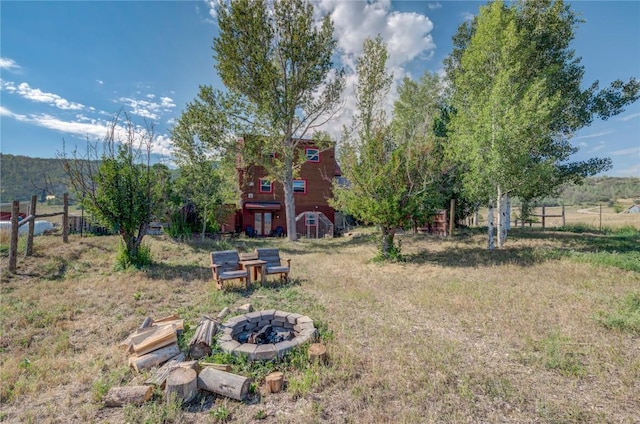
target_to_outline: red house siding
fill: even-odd
[[[272,193],[265,193],[260,191],[260,180],[266,176],[263,168],[259,166],[250,166],[245,169],[238,169],[241,192],[241,212],[242,222],[241,226],[243,233],[249,226],[257,231],[257,236],[270,235],[278,227],[282,227],[283,231],[287,233],[283,188],[280,183],[272,182]],[[297,178],[306,182],[306,191],[302,193],[294,193],[296,216],[301,213],[310,211],[321,212],[333,223],[335,222],[335,210],[329,206],[328,201],[332,196],[331,186],[334,177],[339,175],[339,168],[336,163],[334,147],[320,152],[318,162],[307,161],[303,163]],[[316,148],[310,142],[301,146],[302,151],[307,148]]]

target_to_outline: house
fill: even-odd
[[[319,149],[312,140],[301,140],[299,146],[300,152],[306,160],[301,166],[293,185],[296,219],[296,230],[300,237],[316,238],[334,235],[335,210],[327,202],[332,196],[332,183],[335,177],[341,176],[341,172],[335,158],[335,151],[333,147],[323,150]],[[239,224],[241,231],[253,236],[285,235],[289,231],[287,227],[283,187],[280,183],[269,180],[263,167],[255,165],[249,165],[238,169],[239,186],[241,191],[241,208],[238,212]]]
[[[625,213],[636,214],[640,213],[640,205],[636,204],[634,205],[633,205],[626,210]]]

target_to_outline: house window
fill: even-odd
[[[305,221],[306,226],[316,226],[317,224],[316,218],[316,214],[314,213],[306,213],[305,216]]]
[[[306,148],[305,150],[305,154],[307,161],[312,162],[316,162],[317,164],[320,160],[319,159],[319,149],[315,148]]]
[[[260,193],[272,193],[273,191],[273,186],[272,182],[268,179],[264,179],[262,178],[258,181],[260,181],[260,190],[259,188]]]
[[[297,180],[293,180],[293,192],[302,194],[306,193],[306,180],[303,180],[299,179]]]

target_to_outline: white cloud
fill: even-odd
[[[22,122],[57,131],[64,134],[69,134],[83,138],[88,137],[94,139],[103,140],[107,133],[107,128],[112,120],[99,120],[88,118],[83,115],[79,114],[75,116],[75,120],[66,120],[47,114],[37,114],[23,115],[15,113],[5,107],[0,106],[0,116],[8,117]],[[152,152],[165,155],[170,154],[172,144],[170,138],[166,135],[162,135],[154,138],[152,145]],[[119,141],[127,140],[127,131],[119,125],[116,129],[116,140]]]
[[[467,12],[463,12],[462,15],[463,20],[466,21],[473,21],[473,20],[475,17],[475,15],[471,13]]]
[[[594,153],[603,149],[606,147],[606,143],[604,141],[600,141],[590,148],[587,152],[589,154]]]
[[[169,111],[176,106],[171,98],[167,97],[160,97],[160,103],[153,101],[125,97],[121,97],[117,100],[127,105],[131,109],[130,112],[135,115],[152,120],[159,120],[162,113]],[[156,95],[150,94],[144,96],[149,99],[154,99]]]
[[[623,121],[627,121],[640,117],[640,112],[636,113],[634,113],[629,115],[618,118],[618,120]]]
[[[601,131],[596,133],[575,137],[574,136],[574,140],[584,139],[601,137],[607,135],[611,134],[615,131],[611,130],[604,130],[606,131]]]
[[[0,69],[6,70],[11,72],[20,70],[21,68],[13,59],[2,57],[0,57]]]
[[[614,174],[615,175],[622,177],[628,177],[630,176],[635,177],[639,177],[640,175],[640,162],[637,163],[630,166],[630,167],[617,170]]]
[[[104,83],[104,81],[102,80],[98,80],[100,79],[96,80],[96,81],[99,85],[103,85]]]
[[[624,156],[635,155],[640,157],[640,146],[636,146],[638,147],[634,147],[623,149],[617,150],[610,153],[609,154],[613,156]]]
[[[427,6],[430,10],[433,10],[442,8],[442,4],[438,2],[434,2],[436,3],[428,3]]]
[[[208,8],[210,17],[214,19],[214,20],[218,18],[217,17],[218,0],[204,0]]]
[[[24,82],[17,85],[10,81],[1,81],[0,85],[1,89],[17,94],[24,98],[35,102],[46,103],[63,110],[82,110],[85,106],[75,102],[71,102],[54,93],[43,92],[42,90],[30,87],[28,83]]]
[[[390,109],[395,99],[395,89],[398,83],[409,74],[406,68],[414,59],[428,59],[433,56],[436,46],[431,35],[433,24],[429,17],[421,13],[395,11],[390,0],[352,1],[314,0],[317,21],[328,14],[334,24],[334,36],[337,42],[337,52],[340,56],[340,61],[346,72],[346,85],[343,112],[339,119],[330,124],[332,128],[325,128],[335,139],[339,136],[342,126],[351,122],[355,107],[355,101],[353,93],[354,85],[357,80],[355,73],[356,62],[361,53],[364,40],[368,38],[375,38],[379,33],[387,46],[388,57],[387,64],[388,70],[393,72],[394,80],[388,98],[387,108]]]

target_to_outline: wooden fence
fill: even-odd
[[[69,224],[68,203],[68,193],[64,193],[63,200],[63,212],[36,215],[37,196],[32,196],[29,211],[29,215],[25,218],[19,221],[20,211],[20,201],[13,201],[11,215],[11,228],[8,270],[13,273],[17,270],[17,257],[19,228],[24,225],[28,224],[28,232],[25,256],[31,256],[33,253],[33,241],[35,222],[37,218],[49,217],[63,215],[63,221],[62,225],[63,233],[63,239],[64,243],[68,243]]]
[[[542,205],[542,214],[531,214],[528,216],[535,217],[540,217],[541,221],[542,229],[545,229],[546,225],[546,218],[562,218],[562,226],[563,228],[566,224],[565,208],[563,204],[561,214],[546,214],[546,207]],[[517,226],[519,221],[522,228],[525,226],[525,221],[529,222],[530,227],[534,221],[528,220],[530,221],[519,219],[521,220],[515,219],[515,225]]]

